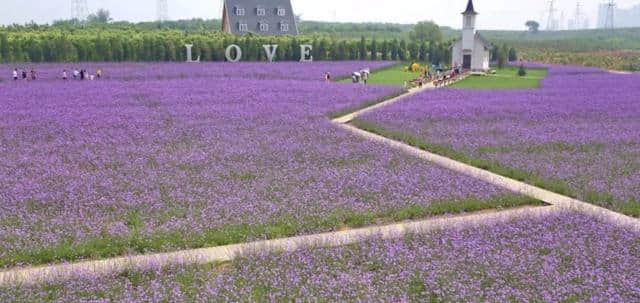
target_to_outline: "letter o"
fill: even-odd
[[[242,56],[242,51],[240,47],[238,45],[232,44],[226,48],[225,55],[227,61],[232,62],[237,62],[241,60]],[[231,56],[231,50],[234,49],[236,50],[236,54],[235,58],[232,59]]]

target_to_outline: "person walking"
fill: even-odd
[[[30,72],[31,80],[36,80],[37,76],[36,78],[36,71],[33,69],[32,68]]]
[[[80,71],[80,80],[84,80],[85,78],[85,71],[86,70],[82,69]]]
[[[13,77],[14,81],[17,81],[18,79],[18,71],[16,67],[13,71]]]
[[[64,69],[62,73],[62,79],[66,81],[68,78],[66,69]]]
[[[74,69],[73,73],[73,77],[75,81],[79,76],[79,72],[78,69]]]
[[[102,76],[102,70],[100,69],[99,68],[96,72],[96,76],[99,80]]]
[[[23,80],[27,80],[27,72],[24,68],[21,73],[22,73],[22,78]]]

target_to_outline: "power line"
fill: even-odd
[[[169,19],[168,6],[167,0],[157,0],[157,21],[161,22],[165,22]]]

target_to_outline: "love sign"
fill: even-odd
[[[232,44],[227,47],[225,51],[225,57],[228,62],[237,62],[241,61],[242,57],[242,49],[238,45]],[[300,53],[301,55],[300,62],[312,62],[314,57],[310,54],[313,49],[312,45],[300,45]],[[269,62],[273,62],[278,46],[277,44],[272,44],[268,45],[262,45],[266,56]],[[200,55],[197,59],[193,60],[192,54],[192,50],[193,44],[185,44],[187,54],[187,58],[186,62],[191,63],[196,63],[200,62]]]

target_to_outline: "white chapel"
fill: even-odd
[[[476,18],[478,14],[474,9],[473,1],[469,0],[467,6],[466,10],[462,13],[463,17],[463,23],[462,36],[452,46],[452,67],[461,66],[464,70],[479,71],[485,72],[489,70],[490,54],[492,47],[490,43],[475,30]]]

